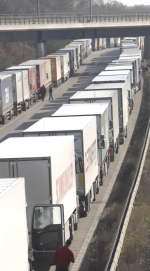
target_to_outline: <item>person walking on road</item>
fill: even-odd
[[[46,93],[46,89],[44,85],[45,84],[43,84],[40,90],[41,96],[42,101],[44,101]]]
[[[54,100],[53,95],[53,90],[51,84],[49,87],[49,101],[52,100]]]
[[[100,185],[103,185],[103,170],[101,165],[100,168]]]
[[[71,241],[69,240],[67,240],[65,245],[62,247],[60,247],[56,250],[55,257],[56,271],[69,271],[69,267],[71,262],[74,263],[74,256],[73,252],[69,249],[69,247],[71,243]]]

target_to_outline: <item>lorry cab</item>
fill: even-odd
[[[47,205],[36,205],[33,210],[32,223],[32,244],[33,256],[36,262],[37,261],[47,261],[48,264],[51,265],[55,264],[54,256],[56,251],[57,247],[63,246],[65,243],[65,236],[64,215],[64,208],[62,204],[53,204],[49,205],[45,204]]]

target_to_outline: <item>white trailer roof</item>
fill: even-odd
[[[61,56],[68,55],[68,52],[62,52],[64,51],[60,52],[62,51],[56,51],[56,52],[51,54],[51,56]]]
[[[83,130],[89,122],[90,120],[91,122],[92,118],[96,118],[93,116],[79,116],[75,117],[67,117],[69,118],[63,117],[59,117],[55,118],[51,117],[43,118],[38,121],[27,129],[26,128],[25,132],[40,131],[62,131],[76,131]]]
[[[81,45],[78,43],[72,42],[66,45],[67,48],[68,46],[71,47],[73,46],[73,48],[77,46],[78,47]]]
[[[128,65],[131,64],[131,66],[134,60],[130,59],[125,59],[127,58],[123,59],[120,59],[120,58],[116,60],[114,60],[109,64],[112,65],[122,65],[120,66],[124,65]]]
[[[25,66],[19,65],[21,66],[17,65],[19,66],[12,66],[6,69],[9,70],[21,70],[26,69],[26,70],[33,67],[31,65],[29,66]]]
[[[118,70],[116,71],[127,70],[132,70],[133,68],[131,64],[130,66],[127,62],[126,66],[125,64],[119,65],[121,64],[117,65],[108,65],[105,69],[105,70],[110,71],[114,71]]]
[[[127,75],[131,72],[128,70],[119,70],[109,71],[105,70],[101,72],[97,75],[102,76],[114,76],[123,75]]]
[[[41,59],[52,58],[56,58],[56,59],[60,58],[60,55],[56,54],[50,54],[45,56]]]
[[[121,60],[125,60],[130,61],[135,60],[140,57],[138,56],[131,56],[127,55],[129,56],[120,56],[119,60],[120,59]]]
[[[74,115],[72,116],[81,115],[99,115],[103,114],[108,107],[109,106],[109,102],[105,101],[106,102],[101,102],[96,104],[90,103],[80,104],[82,103],[76,104],[64,104],[51,116],[65,116]]]
[[[125,84],[124,82],[122,83],[117,83],[113,82],[115,83],[109,83],[95,84],[91,84],[87,87],[86,88],[85,90],[91,89],[95,90],[99,90],[97,89],[102,90],[100,89],[105,90],[114,90],[123,88]]]
[[[59,51],[63,51],[74,50],[76,48],[65,47],[64,48],[60,48]]]
[[[68,48],[75,51],[76,50],[76,46],[70,45],[66,45],[65,49],[66,48]]]
[[[37,65],[45,62],[47,60],[45,59],[37,59],[33,60],[29,60],[20,64],[21,65]]]
[[[12,76],[11,73],[8,73],[0,72],[0,79],[2,80]]]
[[[66,51],[66,52],[70,51],[74,52],[76,50],[74,46],[74,48],[68,47],[63,48],[59,49],[59,51]]]
[[[129,50],[128,50],[125,52],[124,50],[120,56],[120,57],[124,56],[122,57],[131,57],[129,56],[133,57],[135,56],[136,57],[141,57],[141,52],[140,51],[136,51],[132,52]]]
[[[2,197],[5,192],[6,192],[14,186],[17,182],[22,180],[22,178],[17,179],[15,178],[6,178],[2,179],[1,177],[0,182],[0,197]]]
[[[68,141],[69,143],[73,141],[73,136],[68,135],[70,136],[62,136],[50,137],[46,136],[42,137],[15,137],[9,138],[4,141],[0,144],[0,159],[9,158],[23,158],[32,157],[30,158],[37,157],[49,157],[58,154],[60,155],[61,147],[64,146],[62,147],[68,146]]]
[[[5,74],[22,74],[22,71],[20,70],[6,70],[2,72]]]
[[[122,54],[136,54],[141,55],[141,50],[137,49],[139,48],[134,48],[128,49],[124,48],[126,49],[123,49]]]
[[[127,75],[120,75],[116,76],[118,75],[114,76],[101,76],[99,75],[95,77],[92,81],[93,82],[103,82],[101,83],[105,82],[109,82],[107,83],[112,82],[122,82],[126,81],[127,77]]]
[[[115,94],[115,90],[100,90],[102,91],[94,90],[89,91],[83,90],[85,91],[79,91],[74,94],[74,95],[69,98],[72,99],[93,99],[91,98],[100,99],[106,99],[113,96]],[[102,103],[104,103],[103,100]],[[95,103],[94,105],[96,106]]]
[[[83,39],[76,39],[76,41],[91,41],[91,39],[90,38],[87,38]]]
[[[62,53],[59,49],[53,54],[57,54],[68,55],[68,52],[63,52],[62,50]]]

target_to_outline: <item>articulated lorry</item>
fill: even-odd
[[[77,204],[76,189],[75,166],[74,144],[74,140],[73,136],[60,136],[56,137],[15,137],[9,138],[0,144],[0,178],[17,177],[25,177],[25,188],[27,204],[27,217],[29,237],[33,251],[33,255],[37,264],[45,261],[49,265],[54,264],[54,254],[58,246],[64,245],[67,239],[72,239],[74,230],[77,228]],[[37,270],[42,270],[37,267]],[[17,271],[23,271],[21,269]]]
[[[51,117],[43,118],[34,124],[24,131],[24,136],[51,136],[70,135],[74,135],[75,152],[76,174],[76,183],[77,195],[79,198],[79,215],[82,216],[86,215],[90,209],[90,204],[95,198],[96,188],[98,177],[98,169],[97,146],[96,116],[77,116],[75,117]]]

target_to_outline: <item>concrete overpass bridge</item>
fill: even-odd
[[[147,48],[150,48],[150,42],[149,38],[150,32],[150,13],[137,13],[135,14],[105,15],[99,15],[101,16],[93,15],[66,15],[58,14],[16,15],[0,15],[0,41],[8,42],[19,41],[32,41],[36,43],[39,51],[44,51],[44,43],[49,40],[56,39],[67,39],[88,38],[107,37],[105,38],[113,37],[136,36],[146,36],[147,42]]]
[[[35,38],[40,36],[40,40],[46,40],[54,38],[56,39],[61,37],[70,39],[87,37],[91,38],[96,37],[110,37],[135,36],[145,36],[150,34],[150,13],[145,14],[125,14],[117,15],[89,16],[77,15],[79,16],[72,15],[68,16],[62,15],[37,15],[39,16],[31,15],[26,16],[4,15],[0,15],[0,40],[12,41],[15,40],[35,40]]]

